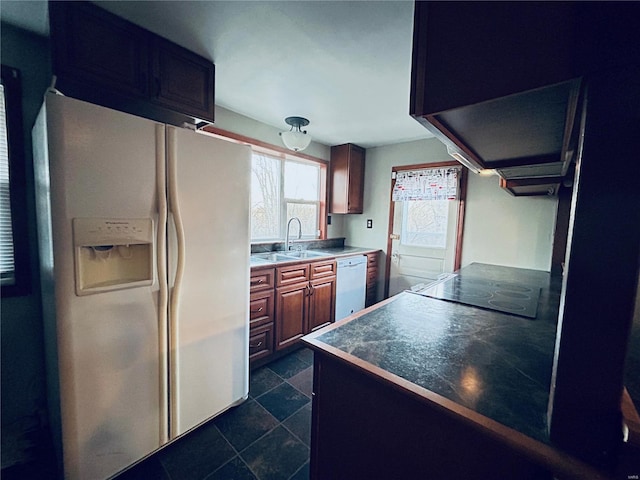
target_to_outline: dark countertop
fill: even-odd
[[[561,278],[553,278],[546,272],[473,263],[460,271],[466,278],[477,276],[487,279],[541,286],[541,291],[536,319],[530,319],[404,292],[353,317],[306,336],[303,340],[313,348],[354,362],[361,366],[363,362],[447,399],[459,405],[544,443],[548,443],[546,415],[549,395],[561,283]]]

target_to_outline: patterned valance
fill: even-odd
[[[432,200],[456,200],[458,195],[458,182],[459,168],[448,167],[446,168],[440,168],[400,171],[396,172],[396,180],[393,192],[393,201]]]

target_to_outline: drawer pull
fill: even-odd
[[[261,346],[262,346],[263,342],[261,341],[260,341],[256,343],[250,343],[250,348],[257,348]]]
[[[264,282],[264,279],[261,278],[256,280],[251,281],[252,286],[253,285],[257,285],[260,284]]]
[[[260,307],[256,310],[251,310],[251,313],[258,313],[263,311],[263,307]]]

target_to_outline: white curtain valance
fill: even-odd
[[[446,168],[440,168],[400,171],[396,172],[396,180],[393,192],[393,201],[432,200],[456,200],[458,196],[458,182],[459,168],[448,167]]]

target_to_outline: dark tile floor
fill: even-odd
[[[307,349],[302,349],[256,370],[251,373],[249,398],[242,404],[228,411],[197,429],[116,478],[122,480],[300,480],[309,478],[309,458],[313,353]]]

